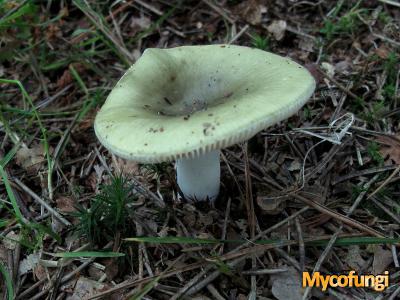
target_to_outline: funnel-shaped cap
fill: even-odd
[[[297,112],[311,95],[315,87],[314,79],[306,69],[289,59],[263,51],[246,47],[222,45],[209,45],[207,46],[187,46],[168,49],[147,49],[142,56],[126,73],[115,86],[97,116],[95,122],[95,132],[102,144],[112,152],[124,158],[149,163],[166,161],[186,157],[192,157],[248,139],[261,130],[282,120]]]

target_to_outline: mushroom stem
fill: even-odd
[[[208,199],[213,202],[218,196],[220,183],[220,150],[215,150],[193,158],[188,158],[178,159],[176,162],[177,178],[177,182],[184,195],[189,199],[196,201],[204,201]]]

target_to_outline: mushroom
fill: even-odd
[[[186,198],[194,200],[215,200],[219,193],[220,179],[220,149],[247,140],[263,129],[291,116],[302,107],[314,91],[315,81],[307,70],[290,59],[256,49],[241,46],[225,45],[208,45],[204,46],[186,46],[167,49],[146,49],[143,54],[133,66],[129,68],[113,89],[96,117],[94,127],[99,141],[110,151],[123,158],[143,163],[155,163],[176,160],[177,183]]]

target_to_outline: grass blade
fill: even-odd
[[[143,242],[147,243],[170,244],[208,244],[229,243],[233,243],[242,244],[248,242],[247,240],[228,240],[208,239],[204,239],[185,237],[133,237],[131,238],[126,238],[123,240],[130,242]],[[343,237],[337,239],[334,245],[337,246],[361,245],[378,244],[400,244],[400,238],[389,238],[367,237]],[[325,246],[329,243],[329,238],[325,238],[326,239],[304,241],[307,246]],[[281,242],[285,242],[285,240],[264,239],[260,239],[252,243],[262,245],[273,244]]]
[[[349,237],[345,237],[341,238],[338,238],[335,243],[334,245],[337,246],[363,245],[380,244],[396,244],[400,243],[400,239],[398,238],[389,238],[367,237],[355,237],[347,238]],[[324,246],[328,244],[329,240],[322,240],[318,241],[311,241],[307,243],[307,244],[315,246]]]
[[[151,291],[153,287],[157,284],[161,277],[162,276],[159,276],[155,278],[143,287],[143,289],[134,295],[130,298],[128,299],[131,300],[139,300],[143,298],[147,293]]]
[[[55,257],[68,258],[72,258],[91,257],[102,257],[100,258],[118,257],[125,256],[125,254],[124,253],[112,252],[105,252],[87,251],[83,251],[79,252],[61,252],[53,254]]]
[[[221,243],[222,241],[214,239],[201,239],[197,238],[181,237],[131,237],[133,238],[128,238],[124,239],[125,241],[134,242],[158,243],[165,244],[189,244],[193,243],[202,244],[214,244]]]
[[[15,216],[16,217],[18,222],[22,224],[26,223],[24,218],[19,208],[17,201],[13,192],[7,175],[1,164],[0,165],[0,176],[1,176],[6,189],[6,191],[11,203],[14,210]]]
[[[5,266],[0,262],[0,272],[2,275],[4,279],[6,288],[7,290],[7,299],[9,300],[13,300],[14,298],[14,293],[13,286],[10,274],[9,273]]]

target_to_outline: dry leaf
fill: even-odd
[[[40,280],[47,278],[47,275],[46,268],[40,264],[38,264],[34,267],[33,272],[34,274],[37,279]]]
[[[8,251],[4,245],[0,244],[0,262],[7,262],[8,256]]]
[[[352,62],[346,59],[335,64],[335,71],[338,73],[345,74],[351,71]]]
[[[381,145],[381,149],[379,151],[385,159],[387,157],[392,160],[397,164],[400,164],[400,135],[399,135],[391,137],[387,136],[381,136],[377,137],[377,140],[381,143],[386,145],[387,146]]]
[[[103,270],[99,269],[97,266],[91,265],[90,265],[88,269],[88,274],[90,275],[91,279],[93,279],[97,281],[101,279],[104,275],[105,274]]]
[[[142,16],[138,18],[132,17],[134,18],[131,18],[130,28],[132,28],[135,32],[140,31],[147,29],[151,26],[152,22],[151,21],[148,17]]]
[[[112,162],[112,166],[115,171],[119,174],[121,174],[127,176],[131,176],[139,173],[139,165],[135,162],[130,160],[126,160],[115,156],[113,156]]]
[[[117,275],[119,271],[118,264],[116,259],[108,259],[104,261],[105,268],[105,272],[109,280],[113,280],[113,278]]]
[[[45,159],[44,147],[40,144],[35,144],[30,147],[23,146],[17,151],[16,156],[16,163],[20,166],[27,171],[32,172],[37,172],[40,170]]]
[[[327,74],[328,76],[333,77],[334,77],[335,73],[335,67],[329,63],[325,62],[322,62],[321,67]]]
[[[359,246],[349,246],[349,248],[345,261],[349,267],[349,268],[358,272],[364,268],[367,262],[362,258],[360,254],[360,250]]]
[[[4,247],[10,250],[14,250],[16,248],[17,244],[20,240],[21,239],[20,235],[16,234],[14,231],[10,231],[5,237],[6,238],[2,239],[2,244],[3,242]]]
[[[296,171],[301,169],[303,165],[303,163],[300,159],[296,159],[292,161],[289,165],[287,169],[290,171]]]
[[[383,272],[387,270],[387,268],[393,261],[393,259],[392,252],[388,250],[383,249],[382,246],[376,245],[376,247],[374,253],[374,258],[372,268],[372,272],[374,275],[383,274]]]
[[[284,36],[287,25],[286,21],[282,20],[276,20],[272,22],[267,28],[268,31],[273,34],[274,38],[278,41],[282,40]]]
[[[233,11],[240,15],[244,20],[252,25],[256,25],[261,23],[262,18],[262,14],[266,12],[266,7],[260,4],[259,1],[255,0],[246,0],[248,1],[243,1],[237,5],[235,7]]]
[[[382,59],[387,59],[389,55],[390,51],[386,46],[382,45],[379,48],[375,49],[375,53]]]
[[[56,199],[57,207],[58,208],[60,212],[67,213],[73,212],[76,211],[75,204],[76,204],[74,200],[72,198],[68,197],[60,197]]]
[[[72,83],[74,80],[69,68],[66,68],[62,76],[58,79],[56,84],[59,89],[61,89]],[[79,63],[72,64],[72,65],[78,74],[84,71],[85,69],[84,65]]]
[[[49,24],[46,31],[45,30],[46,39],[50,42],[57,38],[61,38],[62,36],[62,32],[58,26],[54,24]]]
[[[323,78],[323,77],[319,71],[318,70],[318,66],[314,63],[309,63],[305,65],[305,67],[310,73],[314,78],[317,83],[318,83],[322,82]]]
[[[267,195],[258,195],[256,199],[257,203],[264,213],[271,215],[275,215],[280,213],[281,212],[282,212],[285,207],[285,202],[288,198],[286,195],[280,192],[272,192]]]
[[[23,275],[29,272],[34,269],[37,265],[39,261],[39,254],[35,253],[29,255],[19,263],[19,275]]]
[[[205,227],[210,225],[214,223],[214,221],[213,217],[209,214],[205,214],[199,213],[198,221],[198,225],[202,227]]]
[[[78,280],[76,284],[74,289],[74,293],[66,298],[68,300],[77,300],[86,299],[92,296],[105,287],[105,285],[81,276]]]
[[[299,48],[307,52],[313,52],[314,50],[315,43],[313,39],[306,37],[301,37],[299,40]]]
[[[301,279],[299,274],[293,267],[289,267],[287,272],[280,273],[271,275],[272,287],[272,293],[278,300],[297,299],[302,299],[303,294],[301,293],[305,290],[301,286]]]

